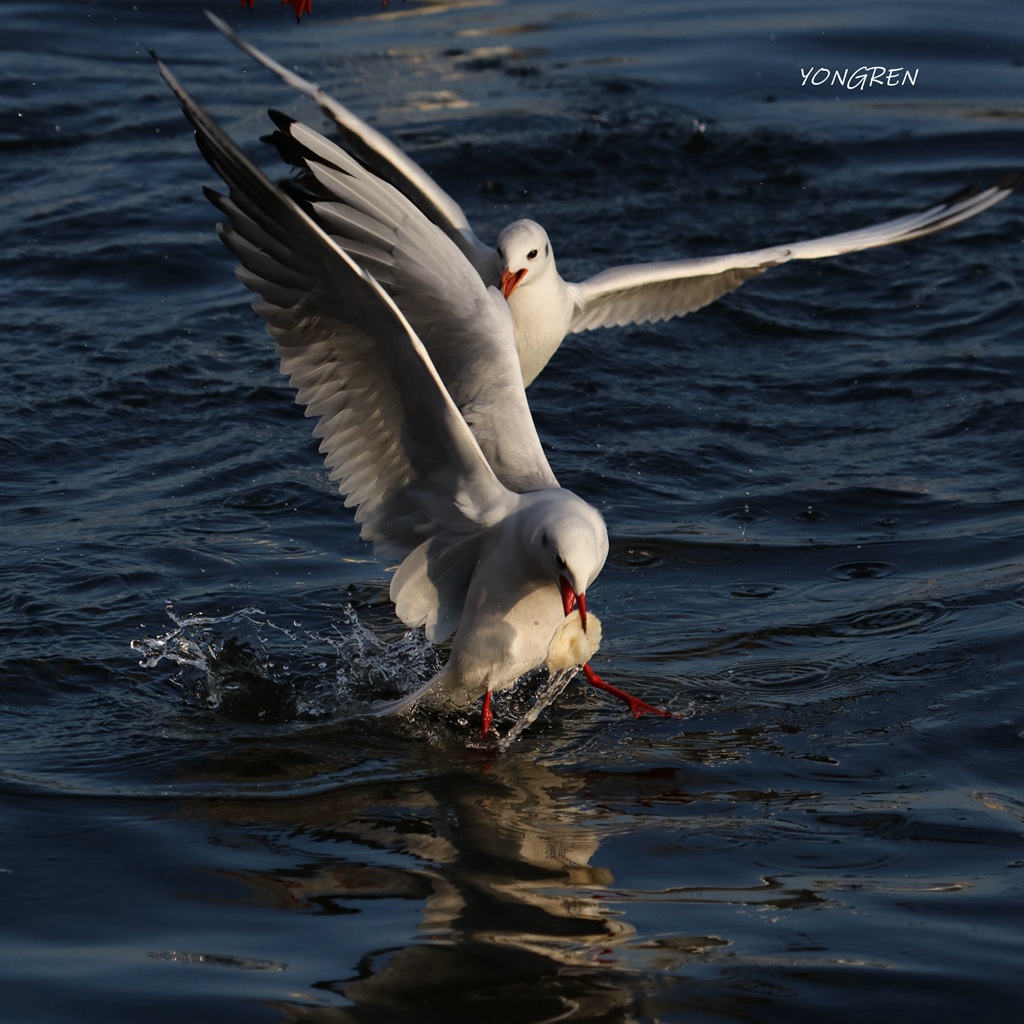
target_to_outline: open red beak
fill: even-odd
[[[518,285],[528,270],[524,268],[514,272],[507,269],[503,272],[501,279],[501,290],[503,295],[507,300]]]
[[[586,632],[587,624],[585,594],[581,593],[577,595],[566,577],[560,575],[559,584],[565,616],[569,615],[575,607],[578,607],[580,615],[582,628]]]

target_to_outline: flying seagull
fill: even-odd
[[[948,228],[980,213],[1007,197],[1018,183],[1014,174],[985,189],[969,187],[921,212],[844,233],[740,253],[611,267],[577,283],[566,282],[558,273],[548,233],[533,220],[518,220],[505,227],[492,247],[479,239],[458,203],[396,145],[316,85],[275,61],[238,35],[221,19],[207,10],[207,17],[228,39],[291,86],[316,102],[335,124],[345,145],[377,175],[399,189],[460,248],[487,284],[499,286],[512,311],[516,343],[525,385],[532,383],[568,334],[606,327],[662,321],[700,309],[769,268],[796,259],[818,259],[908,241]]]

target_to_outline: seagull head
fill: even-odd
[[[548,235],[540,225],[531,220],[518,220],[507,226],[498,237],[496,249],[501,266],[501,289],[506,301],[529,273],[531,280],[542,275],[554,262]]]
[[[530,546],[539,569],[557,584],[566,616],[578,608],[584,631],[587,625],[586,590],[602,570],[608,551],[608,538],[604,521],[597,511],[570,492],[560,489],[553,489],[550,501],[543,504],[531,525]]]

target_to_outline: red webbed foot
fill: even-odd
[[[648,714],[671,718],[680,718],[684,716],[660,709],[606,682],[591,668],[589,664],[584,664],[583,669],[584,676],[589,684],[614,696],[627,704],[634,718]]]

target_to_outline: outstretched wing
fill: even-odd
[[[466,423],[442,383],[425,348],[391,298],[297,203],[264,175],[181,86],[162,62],[156,62],[194,128],[200,151],[228,187],[229,196],[207,193],[231,223],[220,227],[221,236],[240,261],[238,277],[261,297],[254,304],[277,343],[282,372],[288,374],[307,415],[319,417],[315,433],[322,438],[320,449],[349,507],[355,506],[363,537],[390,554],[404,555],[424,541],[441,533],[466,535],[502,518],[518,499],[496,479]]]
[[[575,286],[576,313],[570,327],[571,332],[628,324],[661,321],[699,309],[772,266],[795,259],[817,259],[911,240],[944,229],[974,216],[1004,199],[1017,185],[1016,177],[1007,178],[984,190],[968,188],[922,212],[844,233],[745,253],[617,267],[599,273]]]
[[[400,192],[371,173],[338,146],[306,126],[280,114],[271,113],[279,130],[270,138],[283,157],[301,170],[293,192],[305,210],[338,245],[355,257],[391,295],[427,349],[432,363],[479,443],[488,462],[503,485],[518,493],[559,486],[540,445],[526,398],[509,307],[495,288],[488,288],[452,241]]]
[[[216,15],[207,10],[206,16],[220,32],[244,52],[278,76],[286,83],[313,100],[336,125],[344,142],[361,161],[378,176],[394,186],[421,210],[425,216],[449,236],[490,284],[497,283],[494,250],[480,241],[472,229],[461,207],[424,170],[383,135],[318,86],[286,68],[241,37]]]

